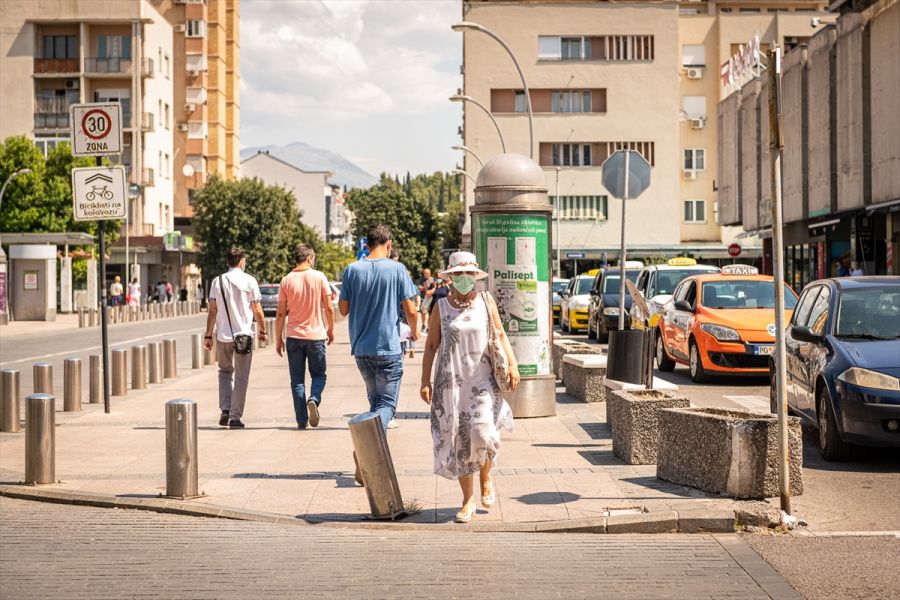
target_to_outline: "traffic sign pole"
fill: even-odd
[[[621,230],[620,253],[620,290],[618,324],[619,331],[624,331],[625,298],[626,284],[625,286],[626,273],[625,268],[626,254],[625,233],[627,200],[629,199],[629,170],[630,152],[626,152],[624,159],[624,191],[622,199],[622,217]]]
[[[98,224],[99,232],[99,252],[100,284],[99,288],[100,302],[102,361],[102,378],[104,405],[104,411],[107,415],[111,412],[109,354],[108,333],[107,298],[105,244],[105,232],[106,220],[100,220]],[[102,166],[102,158],[98,156],[95,160],[98,167]]]

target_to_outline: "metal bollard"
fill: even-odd
[[[96,309],[90,309],[88,312],[88,323],[91,328],[97,325],[97,313]]]
[[[101,355],[90,355],[89,360],[89,403],[99,403],[103,401],[103,396],[102,385],[103,385]]]
[[[263,348],[267,347],[267,345],[268,339],[263,340],[259,334],[260,329],[257,325],[255,328],[256,335],[254,336],[258,338],[258,348]]]
[[[177,366],[176,343],[176,339],[167,339],[163,341],[163,355],[164,377],[167,379],[177,377]]]
[[[215,349],[216,341],[213,337],[212,344],[212,348],[208,350],[204,347],[203,350],[203,364],[206,366],[215,364]]]
[[[52,367],[51,363],[41,362],[33,364],[33,389],[35,394],[45,393],[46,394],[53,394],[53,384]]]
[[[20,431],[20,414],[19,405],[20,383],[20,372],[15,369],[3,369],[0,373],[0,431],[15,433]]]
[[[79,308],[78,313],[78,327],[80,328],[84,328],[85,326],[85,311],[83,308]]]
[[[148,343],[149,382],[152,384],[163,383],[164,381],[162,365],[163,343],[159,341]]]
[[[197,429],[197,406],[194,401],[187,399],[177,399],[166,402],[165,412],[166,434],[166,496],[184,499],[198,496],[198,452]]]
[[[369,412],[354,416],[349,422],[349,427],[359,468],[366,491],[372,514],[374,518],[394,519],[404,513],[403,503],[380,414]]]
[[[203,345],[202,347],[203,338],[203,334],[192,334],[192,369],[200,369],[203,365]]]
[[[82,366],[81,359],[76,357],[69,357],[64,360],[64,411],[81,411],[82,399]]]
[[[127,385],[127,349],[114,349],[111,353],[111,396],[126,396],[128,388]]]
[[[40,484],[55,483],[55,396],[48,394],[34,394],[26,398],[25,425],[25,484]]]
[[[132,346],[132,380],[131,385],[133,390],[137,390],[146,389],[148,384],[147,371],[147,345],[138,345]]]
[[[253,341],[253,349],[257,351],[260,347],[260,338],[258,333],[259,329],[256,323],[254,322],[251,327],[252,333],[251,333]]]

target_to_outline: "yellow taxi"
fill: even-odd
[[[773,353],[775,337],[774,282],[773,277],[759,274],[754,267],[746,265],[727,265],[718,273],[696,275],[685,278],[676,288],[671,300],[665,305],[656,338],[656,359],[659,370],[672,371],[677,363],[688,365],[693,382],[705,382],[712,375],[767,375],[769,356]],[[785,283],[785,322],[789,321],[798,296]]]
[[[593,269],[571,279],[565,291],[561,293],[561,305],[558,320],[560,329],[564,332],[588,330],[588,311],[590,298],[589,294],[593,284],[595,276],[599,269]]]

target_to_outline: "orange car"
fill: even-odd
[[[659,370],[672,371],[677,363],[688,365],[693,382],[702,382],[715,374],[734,374],[765,375],[769,373],[768,360],[774,349],[775,334],[774,287],[773,276],[758,275],[755,268],[742,265],[731,265],[723,268],[721,273],[698,275],[686,278],[677,287],[672,298],[665,306],[656,339],[656,357]],[[789,322],[793,309],[797,302],[797,295],[785,284],[785,323]]]

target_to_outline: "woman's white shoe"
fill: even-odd
[[[492,479],[488,479],[488,484],[490,487],[490,493],[481,495],[481,500],[482,506],[486,508],[490,508],[494,505],[496,498],[494,487]],[[484,488],[485,486],[482,487],[482,492],[484,492]]]
[[[474,503],[469,503],[460,510],[456,515],[454,521],[457,523],[466,523],[470,522],[476,513],[476,507]]]

